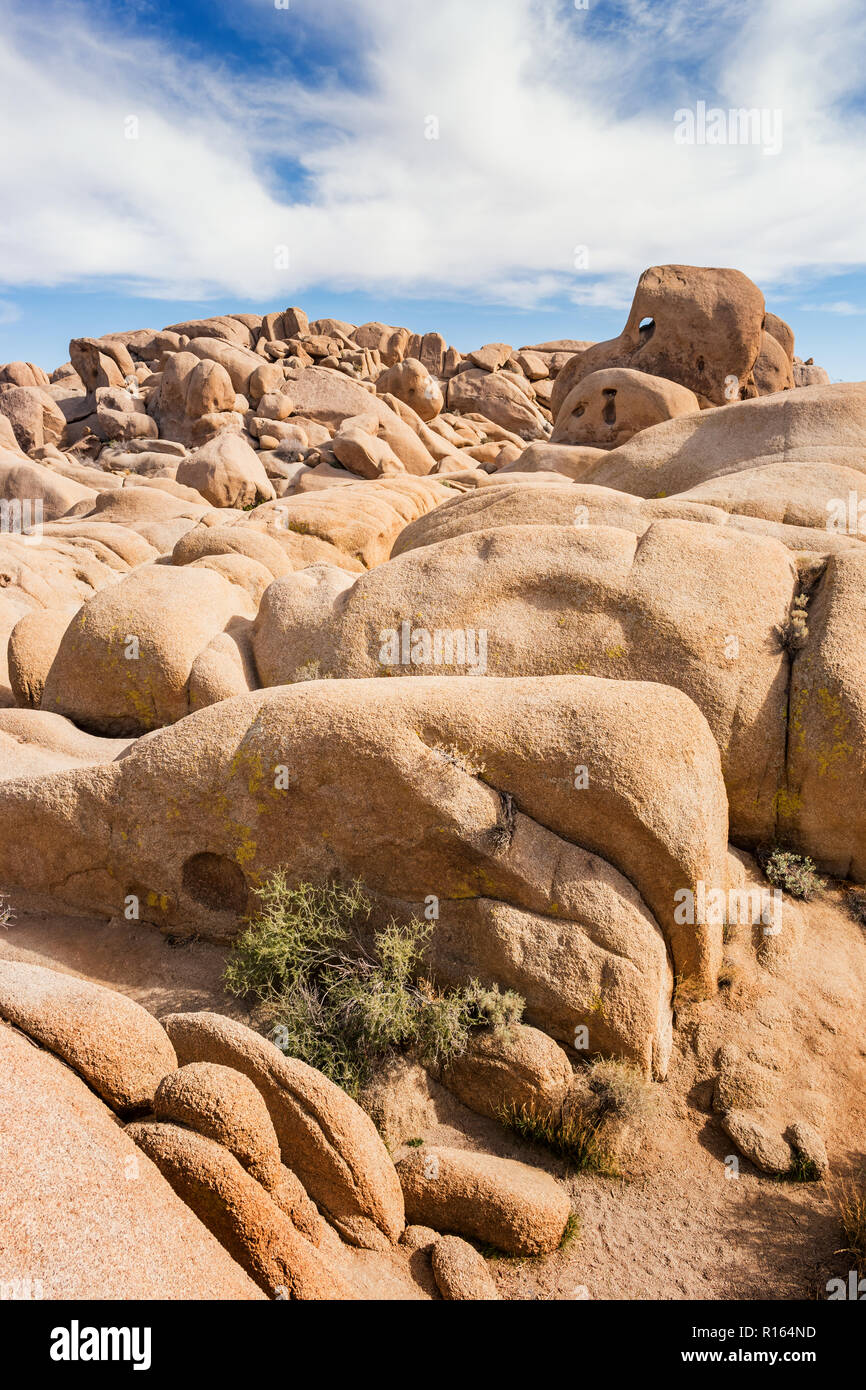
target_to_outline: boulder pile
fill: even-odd
[[[743,887],[737,849],[762,855],[774,845],[811,858],[817,873],[866,882],[866,675],[861,637],[866,610],[866,383],[838,383],[794,354],[794,334],[739,271],[668,265],[642,274],[623,333],[609,342],[488,343],[464,355],[437,333],[308,317],[300,308],[226,315],[70,342],[69,361],[50,373],[25,361],[0,365],[0,891],[36,893],[73,911],[148,925],[170,938],[230,943],[277,869],[294,884],[363,881],[383,911],[428,921],[427,968],[439,987],[503,986],[525,999],[526,1019],[509,1038],[484,1033],[434,1081],[487,1123],[511,1107],[560,1125],[586,1057],[619,1059],[649,1082],[667,1077],[680,999],[709,1000],[717,993],[728,919],[704,906]],[[390,1152],[366,1111],[322,1074],[236,1020],[211,1011],[154,1017],[120,992],[34,964],[0,958],[0,1039],[13,1074],[46,1093],[20,1111],[0,1096],[0,1142],[18,1145],[24,1123],[69,1133],[69,1167],[35,1183],[39,1215],[21,1238],[64,1250],[60,1208],[83,1200],[72,1174],[96,1134],[113,1164],[133,1158],[147,1179],[125,1195],[108,1183],[93,1222],[111,1221],[114,1202],[142,1232],[142,1264],[119,1254],[117,1288],[151,1290],[166,1263],[173,1297],[199,1296],[205,1274],[231,1297],[367,1298],[357,1251],[369,1252],[393,1296],[419,1296],[400,1263],[427,1251],[429,1289],[447,1299],[499,1296],[476,1243],[530,1258],[556,1250],[570,1219],[570,1195],[549,1172],[444,1142]],[[786,1172],[804,1153],[817,1171],[827,1167],[819,1123],[791,1112],[764,1077],[722,1057],[713,1105],[726,1136],[762,1170]],[[56,1297],[76,1287],[73,1256],[56,1255]],[[89,1224],[81,1245],[99,1265],[101,1240]],[[37,1174],[41,1139],[24,1143]]]

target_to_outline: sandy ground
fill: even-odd
[[[845,910],[843,889],[836,887],[802,910],[800,938],[767,969],[755,965],[749,950],[733,949],[733,957],[746,965],[716,1000],[679,1009],[670,1077],[657,1088],[657,1111],[629,1143],[622,1178],[570,1172],[567,1165],[454,1102],[446,1118],[424,1130],[424,1141],[481,1149],[541,1166],[567,1182],[580,1226],[567,1248],[542,1260],[494,1259],[490,1264],[503,1297],[520,1300],[824,1298],[826,1281],[850,1269],[832,1199],[836,1181],[863,1168],[866,1136],[866,932]],[[175,944],[146,927],[39,910],[19,896],[14,921],[0,937],[0,955],[28,959],[74,973],[122,991],[159,1016],[172,1011],[211,1008],[246,1019],[246,1009],[220,988],[224,949],[204,942]],[[742,1159],[738,1179],[726,1177],[725,1157],[735,1151],[711,1108],[718,1047],[731,1042],[786,1076],[795,1110],[800,1096],[821,1102],[832,1173],[828,1183],[799,1184],[767,1178]]]

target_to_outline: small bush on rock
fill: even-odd
[[[823,880],[818,876],[814,862],[810,857],[800,855],[777,847],[770,850],[759,851],[757,857],[767,879],[776,887],[780,888],[796,899],[809,900],[825,886]]]
[[[777,630],[780,642],[784,650],[792,656],[806,646],[809,634],[808,623],[808,611],[809,595],[800,592],[794,599],[789,617],[781,627]]]
[[[504,1033],[522,1018],[524,1003],[520,995],[471,981],[461,989],[439,990],[423,975],[423,955],[431,927],[415,918],[402,924],[392,919],[378,931],[363,933],[372,916],[372,904],[359,881],[347,887],[336,884],[290,886],[285,872],[279,869],[258,892],[262,908],[234,944],[224,975],[224,984],[234,994],[257,1001],[261,1017],[281,1050],[310,1064],[355,1096],[371,1081],[378,1065],[391,1053],[413,1049],[425,1065],[442,1065],[465,1051],[472,1029],[489,1026]]]

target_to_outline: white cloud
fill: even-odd
[[[862,167],[864,120],[844,107],[862,72],[865,23],[854,0],[740,0],[702,15],[683,0],[661,7],[627,0],[628,26],[590,28],[587,12],[536,0],[401,0],[399,6],[374,0],[330,1],[353,25],[365,81],[357,88],[238,74],[229,51],[218,68],[191,62],[164,45],[99,27],[96,11],[52,10],[50,41],[36,43],[27,14],[13,9],[0,36],[0,76],[6,205],[0,219],[0,275],[7,285],[71,283],[105,275],[145,294],[184,298],[224,295],[291,303],[310,285],[425,295],[471,296],[526,307],[553,296],[580,304],[627,303],[636,273],[659,260],[738,266],[764,285],[862,263],[863,181],[852,173]],[[784,109],[782,153],[767,159],[757,147],[676,146],[673,111],[701,100]],[[307,176],[301,201],[281,197],[268,165],[274,159],[297,161]],[[289,12],[257,6],[249,21],[279,44]],[[275,247],[289,247],[290,271],[275,268]],[[588,249],[589,269],[574,269],[575,246]],[[439,139],[424,138],[428,115],[439,120]],[[138,139],[124,138],[129,116],[138,119]]]
[[[805,304],[799,306],[800,310],[831,313],[846,316],[854,316],[866,313],[866,308],[858,306],[847,300],[834,301],[816,304]]]

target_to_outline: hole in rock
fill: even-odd
[[[239,913],[246,911],[248,898],[248,888],[244,873],[238,864],[224,856],[208,852],[202,852],[187,858],[182,869],[182,882],[184,890],[199,904],[215,911],[228,911]]]
[[[603,419],[606,424],[612,425],[616,423],[616,410],[615,403],[616,389],[605,389],[602,395],[606,398],[603,410]]]
[[[647,317],[640,322],[639,331],[642,343],[648,341],[651,337],[655,330],[655,321],[651,318]]]

